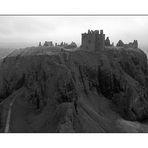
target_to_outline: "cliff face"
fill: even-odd
[[[57,48],[54,52],[53,50],[40,48],[29,48],[18,52],[14,52],[3,60],[0,65],[0,126],[1,132],[147,132],[148,130],[147,123],[142,123],[148,119],[148,81],[147,56],[139,49],[122,49],[118,50],[114,49],[108,49],[95,53],[79,50],[72,52],[65,51],[61,52]]]

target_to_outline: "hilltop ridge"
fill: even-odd
[[[147,56],[142,50],[138,48],[138,41],[136,40],[127,44],[120,40],[117,45],[111,44],[109,37],[105,39],[105,35],[102,30],[98,31],[99,30],[92,31],[88,30],[88,33],[82,34],[82,43],[80,47],[77,47],[76,43],[68,44],[64,42],[54,45],[52,41],[47,41],[42,45],[40,41],[38,47],[31,47],[15,50],[3,59],[0,61],[0,131],[3,132],[84,132],[148,132],[148,69]]]

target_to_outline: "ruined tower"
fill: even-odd
[[[136,40],[133,41],[133,46],[134,48],[138,48],[138,41]]]
[[[107,37],[105,41],[105,46],[111,46],[109,37]]]
[[[103,50],[105,45],[104,46],[105,42],[105,34],[103,34],[103,30],[100,30],[100,34],[99,35],[99,30],[92,31],[88,30],[88,33],[83,33],[82,36],[82,47],[85,49],[89,49],[87,50],[94,51]]]

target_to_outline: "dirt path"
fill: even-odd
[[[7,116],[5,128],[4,133],[9,133],[10,122],[11,112],[13,104],[16,98],[14,97],[12,101],[10,102],[9,107],[8,113]]]

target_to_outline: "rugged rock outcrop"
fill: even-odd
[[[14,52],[8,56],[1,62],[0,67],[0,126],[1,132],[5,132],[6,124],[10,124],[7,132],[147,132],[148,128],[146,122],[148,118],[148,71],[147,58],[144,52],[139,49],[108,49],[96,53],[79,50],[73,52],[67,51],[62,52],[57,48],[54,50],[48,47],[37,47]],[[11,114],[10,121],[7,123],[8,115],[8,110]],[[11,104],[11,111],[10,108],[10,102]]]

